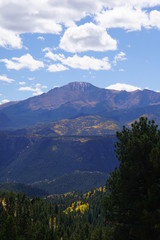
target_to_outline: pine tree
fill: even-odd
[[[160,132],[157,125],[155,125],[154,121],[149,121],[145,118],[141,118],[132,125],[130,130],[124,126],[122,132],[117,133],[118,142],[116,144],[116,153],[120,164],[119,169],[117,169],[111,174],[107,185],[109,192],[108,196],[105,201],[106,217],[108,225],[114,226],[114,240],[125,240],[136,239],[141,240],[160,239],[160,172]]]

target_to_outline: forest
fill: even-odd
[[[1,193],[0,200],[1,198],[0,213],[0,240],[25,240],[29,239],[38,240],[46,240],[61,239],[65,240],[72,239],[99,239],[106,239],[105,217],[103,209],[101,206],[101,202],[106,193],[105,187],[101,187],[85,194],[71,193],[63,195],[58,195],[47,197],[46,199],[36,198],[31,199],[25,195],[21,193],[16,194],[12,192]]]
[[[61,195],[53,195],[43,198],[34,197],[30,198],[22,193],[4,192],[0,192],[0,239],[3,240],[93,240],[152,240],[160,240],[160,131],[154,121],[150,121],[146,118],[141,118],[132,124],[129,128],[123,127],[122,131],[117,133],[117,141],[115,145],[115,149],[116,155],[119,161],[119,168],[116,168],[110,175],[106,183],[106,186],[94,189],[84,194],[75,192]]]

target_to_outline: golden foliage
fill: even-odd
[[[72,203],[72,205],[65,210],[65,214],[68,214],[74,212],[78,212],[76,213],[81,212],[79,213],[84,214],[86,210],[87,212],[89,209],[89,204],[87,203],[83,203],[80,201],[76,201],[78,202]]]

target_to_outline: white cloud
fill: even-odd
[[[58,72],[67,70],[69,69],[65,66],[61,64],[53,64],[49,66],[47,70],[50,72]]]
[[[48,18],[57,23],[62,23],[66,25],[67,26],[73,25],[75,21],[78,21],[88,15],[96,13],[94,12],[96,11],[100,11],[102,7],[102,3],[100,1],[96,1],[88,0],[89,1],[83,0],[57,0],[41,0],[41,4],[37,3],[36,9],[39,8],[39,12],[38,16],[48,19]],[[33,5],[33,1],[30,0],[30,4]]]
[[[111,45],[115,50],[115,40],[102,30],[89,27],[85,26],[86,30],[89,34],[88,37],[84,35],[81,40],[73,30],[74,28],[78,31],[79,27],[74,24],[88,16],[91,18],[96,15],[96,20],[105,28],[113,28],[118,27],[130,30],[139,30],[143,27],[148,27],[148,16],[146,8],[151,7],[160,6],[160,1],[158,0],[114,0],[103,0],[99,1],[87,0],[34,0],[25,0],[21,1],[17,0],[0,0],[0,7],[1,11],[0,18],[0,46],[6,48],[15,48],[20,49],[22,46],[21,34],[30,33],[49,34],[61,34],[63,25],[69,27],[65,34],[61,43],[62,48],[68,51],[74,51],[72,45],[73,42],[75,47],[74,33],[76,35],[78,44],[76,52],[90,49],[94,51],[102,51],[108,49]],[[157,17],[151,15],[151,27],[155,26],[159,28],[159,23],[154,22]],[[37,38],[42,41],[44,37],[40,36]],[[84,41],[86,41],[86,48],[84,42]],[[92,35],[90,32],[93,30]],[[85,29],[83,29],[84,33]]]
[[[159,0],[126,0],[128,1],[124,0],[109,0],[105,1],[107,0],[102,0],[104,6],[108,7],[106,8],[122,7],[120,6],[128,7],[139,8],[143,8],[152,7],[159,6],[160,4]]]
[[[0,75],[0,81],[7,82],[5,83],[10,83],[14,82],[14,80],[10,78],[9,78],[5,75]]]
[[[17,0],[0,0],[1,14],[0,19],[0,23],[3,28],[20,34],[29,33],[43,33],[60,34],[62,28],[61,24],[68,26],[74,25],[74,22],[80,20],[86,16],[95,13],[95,11],[100,11],[102,7],[102,3],[98,1],[93,2],[92,0],[75,0],[77,1],[71,0],[35,0],[37,1],[29,0],[25,0],[21,1]]]
[[[0,25],[0,46],[4,48],[10,48],[21,49],[22,47],[22,42],[20,36],[18,34],[3,28]]]
[[[92,23],[86,23],[86,24],[79,26],[71,27],[66,30],[60,42],[60,48],[66,51],[74,53],[77,52],[82,52],[91,50],[94,51],[101,51],[116,50],[117,48],[117,42],[116,40],[111,38],[111,36],[107,34],[105,28],[96,25]]]
[[[111,68],[111,66],[107,57],[106,57],[102,59],[98,59],[93,57],[85,56],[81,57],[77,55],[72,56],[74,57],[69,57],[63,60],[62,61],[63,64],[74,69],[91,70],[96,70],[94,71],[101,70],[110,70]]]
[[[150,25],[151,27],[155,27],[159,29],[160,29],[160,11],[154,10],[155,11],[151,11],[150,16]]]
[[[23,81],[18,83],[20,84],[18,85],[25,85],[27,83]]]
[[[130,0],[130,2],[133,2],[134,6],[137,7],[145,8],[148,7],[152,7],[159,6],[160,4],[159,0],[140,0],[142,1],[136,0]]]
[[[1,0],[0,2],[1,10],[1,16],[0,18],[1,26],[12,31],[16,32],[20,34],[25,33],[50,33],[59,34],[61,30],[61,26],[57,23],[54,12],[57,6],[51,7],[48,0],[42,0],[36,1],[28,0],[24,0],[20,2],[19,0],[6,0],[5,2]]]
[[[135,9],[127,7],[125,7],[122,5],[120,5],[124,7],[117,7],[110,10],[105,10],[100,13],[99,12],[95,18],[96,20],[102,27],[107,28],[122,28],[126,30],[132,31],[141,30],[142,27],[147,27],[148,29],[149,23],[149,19],[148,14],[140,9]]]
[[[7,69],[12,69],[17,70],[17,71],[22,69],[25,68],[29,69],[30,71],[34,71],[40,69],[40,68],[44,68],[44,65],[42,61],[35,60],[30,54],[27,54],[20,57],[21,58],[13,57],[12,60],[6,59],[1,59],[0,62],[4,62],[6,66]]]
[[[141,90],[141,88],[131,85],[127,84],[116,83],[116,84],[111,85],[105,88],[107,89],[121,91],[125,91],[130,92],[138,90]]]
[[[68,66],[70,68],[76,69],[89,70],[96,70],[94,71],[101,70],[109,70],[111,69],[111,65],[109,62],[108,56],[101,59],[96,58],[87,56],[82,56],[84,57],[79,56],[76,54],[70,57],[64,58],[66,57],[62,54],[53,54],[53,53],[49,51],[45,56],[46,58],[50,58],[52,60],[56,62],[60,62],[62,64],[53,64],[48,67],[48,71],[54,72],[68,70]]]
[[[148,8],[152,7],[159,6],[160,4],[159,0],[129,0],[131,6],[136,7],[145,8],[150,7]]]
[[[123,0],[103,0],[99,1],[87,0],[53,0],[25,0],[21,1],[17,0],[0,0],[1,13],[0,20],[2,27],[14,31],[21,33],[29,32],[33,33],[37,31],[42,32],[47,31],[49,25],[49,29],[51,28],[54,33],[59,33],[61,30],[61,26],[58,24],[60,23],[68,25],[74,24],[74,22],[78,21],[86,16],[100,12],[104,7],[109,8],[113,8],[123,6],[134,8],[141,8],[152,7],[156,6],[160,4],[159,0]]]
[[[38,19],[35,21],[35,25],[33,29],[29,31],[32,31],[32,33],[45,33],[56,34],[60,34],[60,33],[62,29],[61,25],[60,25],[56,23],[51,19]]]
[[[45,54],[45,58],[48,58],[54,61],[61,61],[66,58],[65,57],[63,54],[53,54],[50,50]]]
[[[42,36],[39,36],[37,39],[41,41],[44,41],[46,39]]]
[[[0,101],[0,105],[10,102],[8,99],[4,99]]]
[[[48,52],[52,50],[51,48],[47,47],[46,47],[42,49],[42,52]]]
[[[25,86],[26,87],[21,87],[17,90],[22,91],[33,91],[34,93],[35,89],[33,87]]]
[[[48,31],[54,33],[60,33],[61,29],[60,23],[69,26],[75,23],[74,22],[78,21],[87,16],[91,16],[91,15],[101,11],[104,7],[109,8],[122,7],[120,6],[131,8],[141,8],[152,7],[156,6],[160,4],[159,0],[118,0],[103,0],[99,1],[87,0],[41,0],[25,0],[21,1],[17,0],[0,0],[1,13],[0,20],[1,25],[3,28],[11,30],[15,32],[22,33],[30,32],[33,33],[37,32],[44,33],[48,33]]]
[[[118,53],[114,58],[113,63],[115,65],[117,65],[118,60],[119,61],[123,61],[127,60],[126,54],[123,52]]]
[[[33,96],[39,95],[43,93],[43,89],[47,89],[47,86],[43,85],[42,85],[39,83],[38,83],[33,86],[27,86],[21,87],[17,90],[22,91],[26,91],[33,92]]]

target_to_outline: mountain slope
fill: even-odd
[[[88,83],[71,83],[63,87],[54,89],[45,94],[22,101],[18,102],[14,102],[0,106],[0,129],[4,131],[0,131],[0,182],[13,182],[33,184],[38,182],[39,186],[52,192],[64,191],[72,189],[79,183],[82,187],[80,190],[87,189],[86,187],[96,186],[94,182],[93,174],[99,183],[105,181],[105,177],[111,172],[118,163],[115,157],[114,148],[114,144],[116,140],[115,132],[120,130],[124,124],[130,126],[130,124],[141,116],[145,116],[156,121],[160,125],[160,94],[149,90],[131,92],[107,90],[98,88]],[[68,189],[67,187],[66,182],[68,182]],[[86,178],[86,186],[84,181]]]
[[[134,111],[138,112],[140,108],[141,115],[145,114],[146,107],[150,107],[150,114],[154,116],[156,114],[153,108],[153,113],[151,109],[155,106],[160,110],[160,93],[155,92],[147,90],[130,92],[109,90],[98,88],[88,83],[78,82],[74,82],[62,87],[56,88],[51,90],[47,93],[34,97],[30,98],[26,100],[5,105],[0,108],[0,129],[14,129],[30,127],[36,126],[38,124],[47,124],[54,121],[58,121],[64,119],[71,119],[83,116],[89,115],[93,116],[98,115],[108,120],[115,121],[119,121],[120,117],[118,117],[124,113],[122,112]],[[136,114],[132,114],[132,120],[134,120]],[[122,120],[124,121],[120,121],[120,125],[128,121]]]
[[[33,134],[37,134],[43,136],[56,136],[60,135],[71,136],[71,135],[75,136],[88,136],[92,135],[93,136],[109,134],[120,129],[120,127],[119,122],[114,121],[110,121],[105,118],[96,115],[94,116],[88,115],[90,116],[82,116],[70,119],[65,119],[54,122],[52,122],[48,124],[40,125],[36,127],[27,130]]]
[[[44,181],[45,179],[52,180],[64,175],[73,173],[77,170],[82,171],[96,171],[103,172],[107,174],[111,172],[117,164],[114,154],[114,150],[115,136],[97,137],[50,137],[42,137],[36,136],[31,138],[30,136],[21,137],[10,135],[2,138],[0,148],[0,182],[13,182],[32,183],[38,181]]]
[[[104,186],[106,183],[106,182],[108,175],[104,173],[95,171],[93,172],[85,171],[76,171],[73,173],[69,174],[65,174],[62,176],[56,179],[49,181],[46,180],[32,184],[32,186],[40,189],[44,189],[46,191],[50,194],[59,194],[76,191],[81,192],[85,192],[90,190],[96,187]]]

